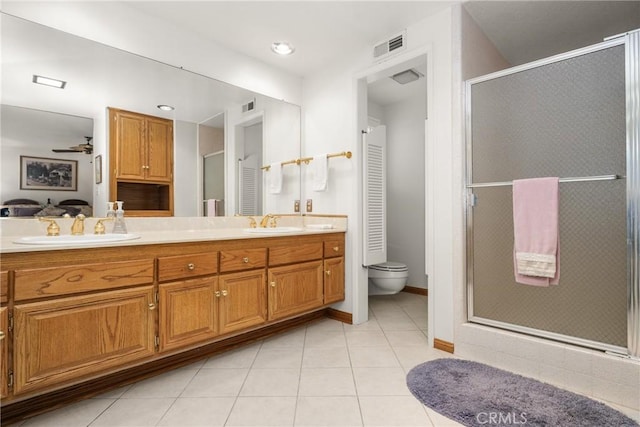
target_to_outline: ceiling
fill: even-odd
[[[366,1],[124,1],[123,4],[198,34],[202,37],[299,76],[308,75],[325,65],[362,51],[363,46],[373,46],[405,28],[460,1]],[[464,2],[465,7],[507,60],[515,65],[598,42],[605,37],[640,27],[640,1],[483,1]],[[288,41],[296,47],[295,53],[288,57],[280,57],[271,52],[270,44],[275,41]]]

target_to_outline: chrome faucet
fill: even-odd
[[[84,233],[84,223],[85,215],[81,214],[78,214],[75,218],[71,228],[71,234],[74,235],[83,235]]]

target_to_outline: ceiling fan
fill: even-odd
[[[92,154],[93,150],[92,139],[94,139],[90,136],[84,136],[87,142],[85,143],[70,147],[67,149],[52,149],[53,152],[60,153],[85,152],[83,153],[88,154]]]

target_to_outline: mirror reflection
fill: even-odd
[[[2,87],[0,203],[14,199],[28,199],[39,203],[42,208],[70,199],[87,201],[96,216],[104,215],[109,198],[114,159],[110,159],[108,111],[110,107],[173,120],[173,216],[292,213],[294,201],[300,198],[300,167],[282,167],[282,187],[277,191],[269,191],[269,173],[262,166],[300,158],[300,107],[222,82],[2,13]],[[26,189],[20,186],[20,156],[77,161],[77,188],[73,191],[56,188]],[[63,89],[33,83],[34,74],[66,82]],[[156,107],[161,104],[172,105],[174,110],[165,112]]]

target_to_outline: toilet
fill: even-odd
[[[368,273],[369,295],[388,295],[395,294],[401,291],[407,283],[409,274],[408,267],[404,264],[397,262],[386,262],[384,263],[368,266]]]

